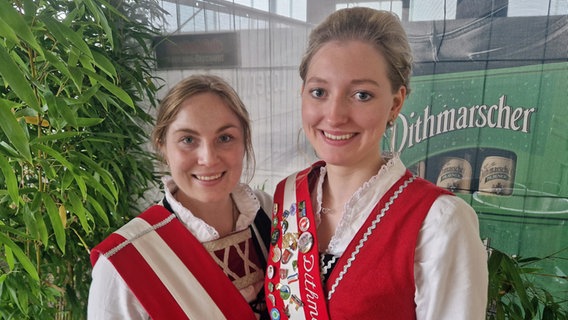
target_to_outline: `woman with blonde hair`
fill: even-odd
[[[272,198],[265,193],[240,182],[245,158],[249,167],[254,165],[249,116],[244,104],[232,87],[221,78],[211,75],[195,75],[183,80],[171,89],[161,103],[152,135],[153,144],[170,171],[170,175],[163,177],[164,195],[162,200],[113,233],[90,252],[93,269],[88,308],[88,319],[254,319],[267,317],[262,288],[269,236],[270,220],[266,212],[271,212]]]
[[[271,244],[265,283],[268,309],[273,319],[427,319],[432,320],[485,319],[488,275],[486,250],[480,238],[476,213],[466,202],[429,182],[412,175],[397,156],[387,157],[380,151],[381,141],[386,129],[393,125],[409,92],[412,57],[406,34],[398,18],[389,12],[363,8],[350,8],[334,12],[311,32],[308,47],[300,65],[303,130],[320,160],[308,168],[291,175],[278,184],[274,198],[276,212],[271,233]]]

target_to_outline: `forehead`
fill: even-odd
[[[357,40],[351,40],[347,41],[331,41],[321,46],[315,53],[312,58],[308,67],[308,76],[315,73],[322,74],[327,74],[331,77],[348,74],[353,75],[358,75],[365,78],[373,78],[386,76],[387,72],[387,62],[381,51],[369,43]]]
[[[186,99],[180,104],[179,109],[170,126],[170,129],[185,128],[193,129],[197,130],[208,131],[207,129],[215,130],[220,127],[227,126],[242,127],[238,117],[234,110],[230,108],[226,101],[216,94],[211,92],[205,92],[190,97]]]

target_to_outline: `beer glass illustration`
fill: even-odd
[[[478,190],[481,192],[490,193],[498,195],[512,195],[514,175],[514,168],[515,164],[513,159],[499,156],[489,156],[484,159],[481,168]]]
[[[469,161],[462,158],[450,157],[445,159],[444,163],[440,171],[436,184],[453,192],[465,193],[469,193],[470,191],[472,172],[472,167]]]

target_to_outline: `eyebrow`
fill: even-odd
[[[376,81],[372,79],[368,79],[365,78],[361,79],[355,79],[350,82],[352,84],[356,84],[354,85],[361,84],[371,84],[376,86],[380,86],[380,84]],[[305,82],[308,83],[328,83],[328,81],[322,78],[315,76],[310,78]]]
[[[173,132],[175,133],[179,133],[179,132],[191,134],[196,135],[198,135],[198,132],[192,129],[186,128],[181,128]],[[220,133],[226,130],[233,128],[238,129],[238,126],[232,124],[228,124],[219,128],[216,132],[216,133]]]

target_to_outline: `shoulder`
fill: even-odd
[[[255,189],[253,192],[257,199],[258,199],[260,206],[266,214],[271,218],[273,202],[273,197],[264,191],[259,189]]]
[[[452,223],[462,223],[473,224],[473,227],[478,228],[478,222],[477,215],[473,208],[461,198],[457,196],[449,194],[443,194],[438,197],[431,207],[429,214],[430,219],[439,222]]]
[[[272,210],[273,200],[272,196],[262,190],[258,189],[252,189],[249,185],[245,184],[239,184],[232,193],[234,198],[241,213],[244,213],[248,216],[254,217],[261,207],[267,215],[271,214]]]
[[[137,239],[144,234],[147,233],[148,228],[157,224],[163,224],[175,220],[173,215],[167,209],[160,205],[154,205],[113,232],[91,250],[91,262],[94,265],[100,255],[114,254],[116,252],[120,251],[124,244],[129,242],[133,239]]]
[[[458,196],[450,195],[441,195],[435,200],[428,213],[423,223],[420,233],[420,237],[422,245],[432,244],[439,247],[434,250],[440,250],[439,244],[447,247],[448,242],[463,248],[477,247],[480,251],[483,248],[479,232],[479,224],[477,214],[471,206]]]

